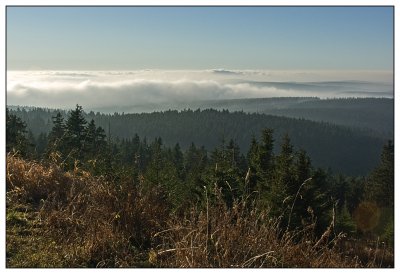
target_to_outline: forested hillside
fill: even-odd
[[[240,147],[244,153],[248,152],[252,136],[259,138],[262,128],[270,128],[274,130],[274,139],[279,141],[286,132],[290,137],[295,148],[304,149],[308,152],[315,166],[326,168],[330,168],[335,172],[339,172],[350,175],[365,175],[378,163],[380,150],[384,143],[389,139],[379,136],[372,131],[355,129],[322,122],[312,122],[307,120],[289,118],[253,113],[208,110],[197,110],[171,111],[136,114],[106,114],[90,112],[82,114],[88,120],[93,119],[95,123],[105,129],[106,136],[110,133],[113,140],[131,139],[136,133],[141,138],[146,138],[148,142],[160,137],[166,145],[172,146],[178,143],[185,150],[193,143],[199,146],[204,146],[206,150],[211,150],[233,139]],[[56,115],[57,111],[37,108],[25,109],[14,108],[9,111],[19,117],[27,123],[27,127],[32,133],[32,142],[37,143],[40,151],[44,146],[48,134],[53,125],[52,117]],[[68,112],[60,111],[62,117],[67,118]]]
[[[374,130],[377,135],[387,138],[393,138],[394,130],[394,100],[386,98],[342,98],[340,99],[330,99],[310,101],[303,101],[289,107],[270,109],[264,109],[263,112],[268,114],[281,115],[287,117],[303,118],[315,121],[324,121],[337,124],[364,129]]]
[[[119,112],[132,113],[136,113],[173,110],[196,109],[204,110],[205,109],[228,110],[232,112],[237,111],[241,111],[249,113],[262,113],[287,117],[298,118],[302,118],[315,121],[319,121],[374,131],[377,136],[390,139],[393,135],[394,115],[394,99],[388,98],[351,98],[321,99],[317,97],[276,97],[272,98],[256,98],[195,101],[184,101],[176,103],[153,104],[116,106],[93,109],[95,112],[110,113]]]
[[[387,98],[349,98],[327,99],[320,99],[316,97],[283,97],[281,98],[265,98],[247,99],[219,100],[185,103],[181,104],[181,108],[178,106],[170,107],[171,109],[182,109],[182,106],[188,108],[195,109],[199,108],[204,109],[210,108],[218,110],[242,111],[250,113],[262,113],[287,117],[302,118],[315,121],[319,121],[374,131],[377,136],[388,138],[392,138],[393,134],[394,116],[394,100]]]
[[[59,112],[52,117],[52,126],[40,153],[38,144],[34,145],[23,120],[7,110],[6,133],[7,171],[7,267],[131,267],[135,266],[162,267],[393,267],[394,218],[394,143],[390,141],[381,146],[378,162],[371,172],[362,177],[350,177],[332,173],[317,167],[311,161],[307,151],[294,147],[289,134],[277,139],[272,128],[263,128],[257,136],[251,138],[247,154],[232,138],[210,150],[193,143],[184,151],[178,143],[172,146],[166,145],[161,137],[150,140],[137,136],[119,140],[107,137],[104,129],[93,120],[87,120],[81,107],[77,106],[64,118]],[[190,112],[184,114],[218,114],[218,111]],[[241,113],[221,112],[227,116],[240,117]],[[176,119],[181,113],[170,112]]]

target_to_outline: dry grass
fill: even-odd
[[[192,207],[183,217],[170,214],[166,196],[162,189],[155,187],[144,192],[141,181],[137,182],[112,183],[77,169],[66,174],[56,165],[47,166],[37,163],[27,161],[8,155],[6,176],[7,198],[7,267],[364,267],[380,267],[377,255],[372,252],[366,262],[359,259],[355,252],[339,251],[341,237],[335,237],[329,227],[322,238],[316,238],[313,232],[314,226],[311,224],[298,231],[282,231],[279,227],[279,220],[271,219],[267,212],[258,211],[247,205],[245,201],[236,201],[233,207],[228,209],[222,199],[219,190],[215,189],[213,194],[214,200],[210,202],[207,195],[205,208]]]
[[[143,193],[132,183],[118,185],[112,184],[100,178],[93,178],[87,173],[76,170],[71,173],[65,173],[55,165],[47,167],[33,162],[29,162],[13,157],[7,157],[7,214],[14,214],[21,211],[18,207],[22,205],[28,205],[33,207],[30,214],[33,221],[28,223],[15,225],[16,222],[7,222],[7,233],[11,242],[18,239],[19,234],[12,236],[22,226],[33,233],[38,232],[34,235],[22,235],[24,247],[32,245],[31,253],[43,252],[41,258],[48,258],[52,256],[53,251],[37,250],[33,242],[40,237],[41,241],[53,243],[62,248],[56,252],[62,260],[53,260],[54,264],[49,263],[43,264],[32,257],[22,260],[19,255],[13,258],[7,258],[8,266],[20,266],[25,267],[34,266],[73,267],[125,267],[135,265],[140,266],[144,260],[140,251],[149,249],[151,244],[151,235],[164,228],[168,214],[168,205],[163,204],[162,192],[157,189],[150,190],[149,194]],[[40,231],[35,231],[30,228],[34,225],[40,227]]]
[[[269,218],[268,212],[261,212],[254,209],[247,210],[243,201],[236,202],[230,211],[219,198],[217,205],[210,207],[204,211],[192,210],[191,214],[183,219],[174,218],[169,224],[171,229],[158,233],[154,236],[163,239],[163,244],[152,252],[153,261],[164,267],[269,267],[361,267],[360,261],[355,257],[343,257],[334,247],[340,237],[332,238],[328,231],[320,238],[315,238],[313,233],[314,225],[311,224],[299,231],[282,231],[279,227],[279,220]]]

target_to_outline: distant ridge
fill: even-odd
[[[319,167],[330,168],[334,171],[350,175],[365,175],[378,163],[381,148],[388,138],[383,137],[373,131],[335,125],[327,122],[314,122],[303,119],[282,117],[260,113],[248,113],[241,111],[231,112],[227,110],[221,111],[213,109],[202,110],[198,109],[194,110],[188,109],[179,111],[175,110],[168,110],[149,113],[113,114],[104,114],[91,111],[85,114],[87,121],[93,119],[95,123],[108,131],[110,125],[112,138],[117,139],[131,138],[136,134],[148,140],[153,140],[157,137],[162,137],[163,143],[168,146],[173,146],[178,142],[184,150],[193,142],[198,146],[204,146],[209,152],[219,146],[223,140],[227,141],[231,139],[235,140],[246,155],[253,135],[258,137],[262,129],[269,128],[274,130],[275,147],[279,149],[280,140],[285,133],[289,134],[295,147],[305,149],[309,154],[315,166]],[[26,121],[28,127],[36,136],[41,132],[49,132],[52,126],[51,117],[56,115],[56,111],[34,108],[26,111],[21,110],[12,112]],[[63,111],[63,115],[67,116],[67,111]]]

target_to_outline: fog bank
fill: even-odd
[[[154,70],[122,71],[7,71],[7,104],[45,107],[54,108],[72,108],[76,104],[80,104],[86,109],[92,109],[153,104],[164,104],[206,100],[280,97],[318,97],[322,98],[357,97],[393,97],[392,73],[383,71],[289,71],[236,70],[218,69],[212,69],[199,71],[183,70],[178,71]]]

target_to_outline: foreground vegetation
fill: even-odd
[[[223,142],[212,152],[193,144],[184,152],[177,143],[173,148],[165,146],[159,137],[149,144],[138,136],[120,141],[107,139],[103,129],[84,119],[82,107],[77,106],[65,120],[60,113],[53,117],[53,127],[41,154],[29,141],[25,125],[21,119],[7,112],[7,176],[6,180],[7,198],[7,267],[393,267],[394,215],[394,145],[389,141],[383,148],[380,164],[366,177],[357,178],[334,175],[313,166],[305,150],[295,150],[287,134],[282,137],[279,154],[274,151],[273,129],[263,129],[260,140],[253,136],[248,154],[244,157],[235,141]]]
[[[209,193],[204,191],[206,206],[193,206],[183,214],[170,212],[165,192],[157,186],[144,191],[142,181],[136,184],[126,181],[118,185],[112,184],[100,177],[94,177],[79,169],[66,173],[56,165],[44,166],[35,162],[31,162],[12,156],[7,156],[7,267],[364,267],[393,266],[393,254],[389,248],[377,245],[372,248],[365,245],[361,248],[345,251],[346,237],[340,233],[335,235],[332,222],[326,229],[322,235],[317,237],[315,233],[315,223],[311,222],[296,230],[287,230],[281,227],[279,219],[269,217],[269,212],[252,208],[252,202],[243,197],[229,208],[223,200],[220,189],[216,188]]]

